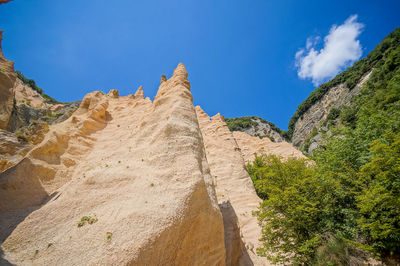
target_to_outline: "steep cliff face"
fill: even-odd
[[[139,91],[134,95],[123,97],[106,96],[98,92],[87,95],[78,110],[65,122],[52,126],[42,143],[30,151],[23,161],[0,175],[1,188],[0,195],[0,204],[3,247],[6,259],[15,264],[96,265],[100,264],[141,265],[225,265],[224,231],[222,217],[217,204],[213,181],[206,158],[206,154],[191,95],[185,66],[179,65],[171,79],[163,81],[153,103]]]
[[[261,229],[258,224],[257,218],[252,215],[252,212],[257,209],[261,201],[257,196],[251,180],[246,170],[244,161],[239,148],[233,135],[230,131],[222,116],[218,114],[210,118],[198,105],[196,111],[203,137],[208,160],[212,175],[216,181],[216,189],[218,202],[220,205],[222,214],[224,218],[225,234],[225,241],[227,256],[227,265],[270,265],[267,259],[256,255],[256,250],[260,245]]]
[[[13,109],[13,105],[14,95],[13,90],[14,84],[16,80],[16,75],[14,71],[14,63],[10,61],[7,61],[3,55],[1,45],[3,32],[0,30],[0,129],[6,129],[8,125]]]
[[[351,105],[349,104],[354,95],[357,95],[364,84],[368,81],[371,74],[372,70],[365,74],[353,89],[349,89],[349,87],[344,83],[342,83],[329,89],[329,90],[320,100],[315,103],[299,118],[295,124],[293,133],[292,140],[293,145],[297,147],[301,147],[304,143],[307,138],[311,135],[314,128],[318,129],[318,128],[322,127],[323,122],[327,119],[329,114],[335,109],[341,110],[345,106]]]

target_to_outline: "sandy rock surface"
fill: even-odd
[[[83,100],[80,107],[68,120],[50,127],[50,131],[42,142],[28,153],[20,163],[0,174],[0,238],[5,260],[20,265],[202,265],[225,265],[225,254],[223,221],[216,198],[213,179],[210,174],[203,142],[192,101],[192,97],[185,67],[181,63],[169,80],[163,81],[153,103],[139,91],[136,95],[116,98],[104,95],[99,92],[90,93]],[[79,227],[78,223],[83,217],[83,225]]]
[[[17,105],[26,104],[34,108],[46,108],[47,106],[45,99],[36,91],[22,82],[21,80],[17,78],[13,88],[15,96],[16,104]]]
[[[255,153],[261,154],[261,153],[277,155],[285,159],[292,157],[299,158],[307,158],[304,154],[296,148],[290,143],[284,142],[273,142],[267,138],[262,138],[251,136],[247,133],[238,131],[234,131],[233,134],[245,162],[253,162]]]
[[[14,100],[13,87],[16,79],[16,75],[14,71],[14,63],[10,61],[6,60],[2,53],[2,49],[1,45],[2,39],[2,31],[0,31],[0,129],[6,129],[10,119],[12,113],[13,107],[13,98]]]
[[[261,202],[256,193],[251,180],[246,170],[243,158],[234,136],[230,131],[222,116],[218,114],[210,118],[198,105],[196,110],[206,149],[207,157],[210,166],[211,172],[216,181],[216,189],[218,202],[220,205],[222,214],[224,218],[225,232],[225,241],[227,252],[227,265],[271,265],[267,259],[256,255],[256,249],[261,246],[259,239],[261,236],[261,229],[258,224],[257,218],[252,215],[252,212],[256,210]]]

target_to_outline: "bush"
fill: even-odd
[[[380,255],[384,257],[389,257],[400,254],[400,159],[400,134],[387,133],[384,139],[372,142],[370,150],[372,154],[372,160],[362,167],[359,175],[362,183],[362,192],[357,197],[357,205],[360,210],[361,216],[358,220],[359,225],[368,238],[373,249]]]
[[[313,264],[317,257],[317,251],[329,242],[326,236],[343,241],[352,236],[352,232],[343,226],[351,217],[350,212],[346,212],[345,207],[342,203],[346,194],[341,191],[340,182],[329,176],[320,176],[316,168],[306,160],[291,158],[284,162],[280,158],[273,155],[262,155],[256,157],[254,162],[246,166],[253,181],[257,193],[264,201],[256,214],[262,227],[262,241],[265,245],[257,251],[261,256],[266,256],[276,263]],[[336,258],[334,254],[329,254]]]
[[[255,127],[259,124],[251,119],[253,118],[251,117],[241,117],[237,118],[229,118],[225,119],[225,121],[227,124],[230,131],[245,131],[243,130],[253,127]]]
[[[338,117],[339,117],[341,111],[335,107],[333,107],[330,111],[328,115],[327,116],[327,120],[332,121],[336,119]]]

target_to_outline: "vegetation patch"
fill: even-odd
[[[62,113],[50,113],[46,114],[47,117],[52,118],[58,118],[62,116],[64,114]]]
[[[110,242],[113,234],[111,232],[107,232],[106,235],[106,241],[109,242]]]
[[[90,225],[95,223],[99,220],[95,217],[87,216],[83,216],[79,222],[77,224],[78,227],[81,227],[85,225],[86,224],[90,224]]]

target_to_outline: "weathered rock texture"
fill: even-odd
[[[243,132],[230,132],[222,116],[209,117],[200,107],[194,108],[186,68],[180,63],[170,79],[162,75],[160,88],[153,102],[144,96],[141,85],[135,94],[121,97],[115,89],[108,93],[94,92],[86,95],[75,112],[77,103],[65,104],[50,104],[28,86],[17,80],[13,90],[17,99],[7,123],[9,130],[18,130],[15,134],[0,129],[0,170],[5,172],[0,173],[0,254],[0,264],[13,263],[20,265],[245,265],[270,265],[267,259],[256,255],[256,250],[260,245],[261,229],[252,213],[261,204],[245,167],[245,161],[253,159],[254,152],[272,153],[285,157],[304,157],[301,153],[286,142],[275,143],[266,138],[253,137]],[[92,216],[94,223],[77,224],[84,216]]]
[[[87,95],[76,112],[67,120],[51,127],[44,140],[27,154],[20,163],[0,174],[0,223],[2,247],[8,262],[25,265],[101,265],[225,265],[225,253],[223,220],[217,203],[213,181],[207,161],[201,133],[198,124],[185,68],[181,63],[175,71],[172,78],[163,81],[153,103],[139,91],[136,95],[116,98],[96,92]],[[78,227],[77,223],[84,216],[97,217],[97,222]]]
[[[259,117],[253,116],[251,117],[246,117],[244,118],[249,118],[252,122],[253,123],[246,128],[240,129],[230,129],[234,131],[235,131],[239,130],[248,134],[252,136],[261,137],[267,137],[274,141],[275,142],[284,142],[285,140],[283,136],[277,131],[280,131],[275,125]],[[238,118],[232,118],[226,121],[232,120],[239,119],[241,119],[240,117]]]
[[[286,142],[282,142],[276,143],[267,138],[262,138],[251,136],[243,132],[235,131],[233,133],[234,137],[240,150],[245,162],[252,162],[255,158],[254,154],[270,154],[275,155],[283,159],[292,158],[306,158],[303,154],[290,143]]]
[[[349,105],[351,100],[354,95],[358,94],[361,88],[369,78],[372,72],[372,70],[365,75],[355,87],[351,90],[344,84],[333,87],[323,96],[321,100],[312,105],[297,121],[295,125],[292,138],[292,142],[294,146],[299,147],[303,145],[305,140],[309,137],[314,128],[318,128],[326,119],[330,111],[334,108],[341,109],[344,105]]]
[[[244,161],[239,148],[233,135],[229,130],[227,125],[222,117],[218,114],[211,118],[197,105],[196,110],[200,126],[202,132],[208,160],[212,174],[216,181],[216,189],[218,201],[224,218],[225,234],[225,241],[227,256],[227,265],[269,265],[269,261],[264,258],[256,255],[256,249],[262,244],[258,241],[261,236],[261,229],[258,224],[257,218],[252,215],[252,212],[257,209],[261,201],[257,196],[251,180],[246,170]]]
[[[0,172],[1,172],[7,169],[21,161],[28,151],[30,150],[31,146],[29,143],[19,138],[14,134],[10,132],[0,129]]]
[[[16,75],[14,71],[14,63],[10,61],[7,61],[3,55],[1,46],[2,38],[2,31],[0,31],[0,129],[6,129],[8,125],[13,109],[13,102],[14,98],[13,87],[16,80]]]
[[[3,55],[1,49],[2,33],[0,30],[0,130],[0,143],[2,146],[0,153],[0,172],[18,163],[29,150],[43,139],[48,127],[46,124],[50,124],[62,122],[72,115],[72,113],[79,107],[79,102],[54,104],[45,100],[43,96],[21,81],[17,76],[14,70],[14,63],[6,60]],[[11,145],[15,147],[10,149]]]

